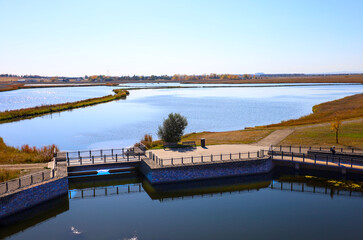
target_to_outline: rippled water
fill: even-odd
[[[189,122],[186,132],[237,130],[252,126],[268,124],[299,117],[310,113],[313,105],[323,102],[363,92],[363,85],[326,85],[258,87],[254,86],[201,88],[205,85],[199,85],[194,88],[166,89],[153,89],[131,90],[127,100],[116,101],[85,108],[78,109],[11,123],[0,124],[0,135],[10,145],[18,146],[25,144],[40,146],[56,143],[63,150],[91,149],[104,148],[117,148],[129,146],[141,139],[144,134],[151,134],[156,138],[157,127],[170,112],[178,112],[187,117]],[[86,96],[88,87],[63,89],[53,88],[46,91],[54,91],[53,95],[57,95],[57,91],[67,92],[68,96]],[[103,87],[92,87],[88,97],[93,97],[96,92],[102,95],[109,94],[113,88]],[[21,91],[13,91],[13,94],[17,93],[26,97],[36,96],[38,89],[27,89],[27,94]]]

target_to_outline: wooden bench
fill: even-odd
[[[166,148],[171,148],[176,147],[179,145],[176,143],[164,143],[163,146],[164,150]]]
[[[196,147],[196,142],[194,141],[185,141],[187,142],[182,142],[182,145],[185,146],[189,146]]]

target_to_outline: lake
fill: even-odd
[[[0,135],[8,145],[19,146],[26,144],[38,146],[57,144],[61,150],[72,150],[127,147],[140,140],[144,134],[150,134],[156,139],[157,128],[170,112],[177,112],[187,117],[189,124],[185,132],[216,131],[222,131],[242,129],[248,127],[268,124],[299,117],[310,113],[313,105],[328,101],[363,92],[363,85],[351,85],[339,84],[335,85],[321,84],[310,84],[306,86],[299,84],[280,85],[276,84],[270,84],[258,85],[254,84],[234,85],[218,85],[185,84],[188,88],[166,89],[149,89],[131,90],[127,100],[120,100],[98,105],[10,123],[0,124]],[[87,87],[24,89],[0,93],[1,109],[15,109],[25,106],[35,106],[45,104],[66,102],[111,94],[114,87],[101,87]],[[178,86],[178,84],[127,84],[122,88],[133,87]],[[5,104],[3,99],[8,99]]]

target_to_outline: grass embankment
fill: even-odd
[[[75,102],[71,102],[60,104],[48,105],[44,105],[36,107],[6,111],[0,112],[0,123],[15,121],[23,119],[36,117],[42,115],[74,109],[108,102],[120,99],[125,99],[129,92],[126,90],[118,89],[114,89],[114,95],[109,95],[102,97],[96,98],[92,98]]]
[[[18,178],[20,175],[20,170],[13,170],[1,169],[0,167],[0,183],[3,182],[16,178]]]
[[[264,130],[242,130],[222,132],[206,132],[194,133],[188,134],[183,137],[181,141],[194,141],[199,144],[201,138],[205,138],[208,145],[229,144],[247,144],[257,142],[265,137],[271,133],[271,130],[266,129]]]
[[[200,139],[202,138],[206,139],[206,145],[233,144],[246,144],[253,143],[257,142],[265,137],[270,134],[274,130],[264,129],[259,130],[241,130],[222,132],[208,132],[192,133],[184,135],[179,143],[179,147],[184,147],[181,142],[191,141],[195,141],[198,146],[200,146]],[[141,142],[149,148],[155,149],[159,149],[163,147],[163,142],[160,140],[152,141],[148,141],[144,138]]]
[[[45,146],[41,148],[31,147],[27,145],[23,145],[20,149],[6,145],[0,136],[0,164],[9,164],[32,163],[43,163],[51,161],[53,157],[54,150],[59,151],[56,145]]]
[[[5,85],[0,85],[0,92],[8,91],[17,90],[24,87],[24,84],[7,84]]]
[[[335,132],[331,130],[329,124],[322,126],[315,126],[300,128],[297,129],[280,143],[282,145],[292,145],[311,146],[315,145],[324,146],[329,146],[346,147],[363,148],[363,118],[361,121],[353,122],[346,122],[341,125],[339,132],[339,144],[336,144],[335,139]]]
[[[340,120],[350,119],[363,117],[363,94],[355,94],[357,95],[350,96],[340,99],[319,104],[313,107],[313,113],[300,118],[286,121],[282,121],[281,123],[268,125],[263,127],[279,127],[292,126],[313,124],[320,123],[330,122],[335,120],[336,118]]]

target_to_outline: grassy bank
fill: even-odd
[[[7,111],[0,112],[0,123],[16,121],[23,119],[36,117],[42,115],[74,109],[108,102],[120,99],[125,99],[129,92],[126,90],[118,89],[114,89],[114,95],[109,95],[102,97],[96,98],[92,98],[75,102],[66,103],[60,104],[48,105],[44,105],[30,108]]]
[[[276,124],[271,124],[266,126],[262,126],[262,128],[271,127],[279,127],[292,126],[314,124],[319,123],[330,122],[337,118],[341,120],[357,118],[363,117],[363,94],[355,94],[357,95],[350,96],[340,99],[319,104],[313,107],[313,113],[310,114],[297,119],[293,119]]]
[[[0,167],[0,183],[3,182],[16,178],[18,178],[20,175],[20,170],[15,170],[1,169]]]
[[[53,157],[54,150],[59,150],[55,145],[45,146],[41,148],[31,147],[27,145],[23,145],[20,149],[10,146],[6,145],[0,136],[0,164],[8,164],[31,163],[40,163],[49,162]]]
[[[349,147],[359,148],[363,148],[363,118],[361,121],[353,122],[343,122],[339,131],[339,144],[336,144],[335,139],[335,132],[331,130],[329,124],[322,126],[315,126],[300,128],[296,130],[290,135],[281,142],[282,145],[294,145],[309,146],[313,145],[326,146]]]

